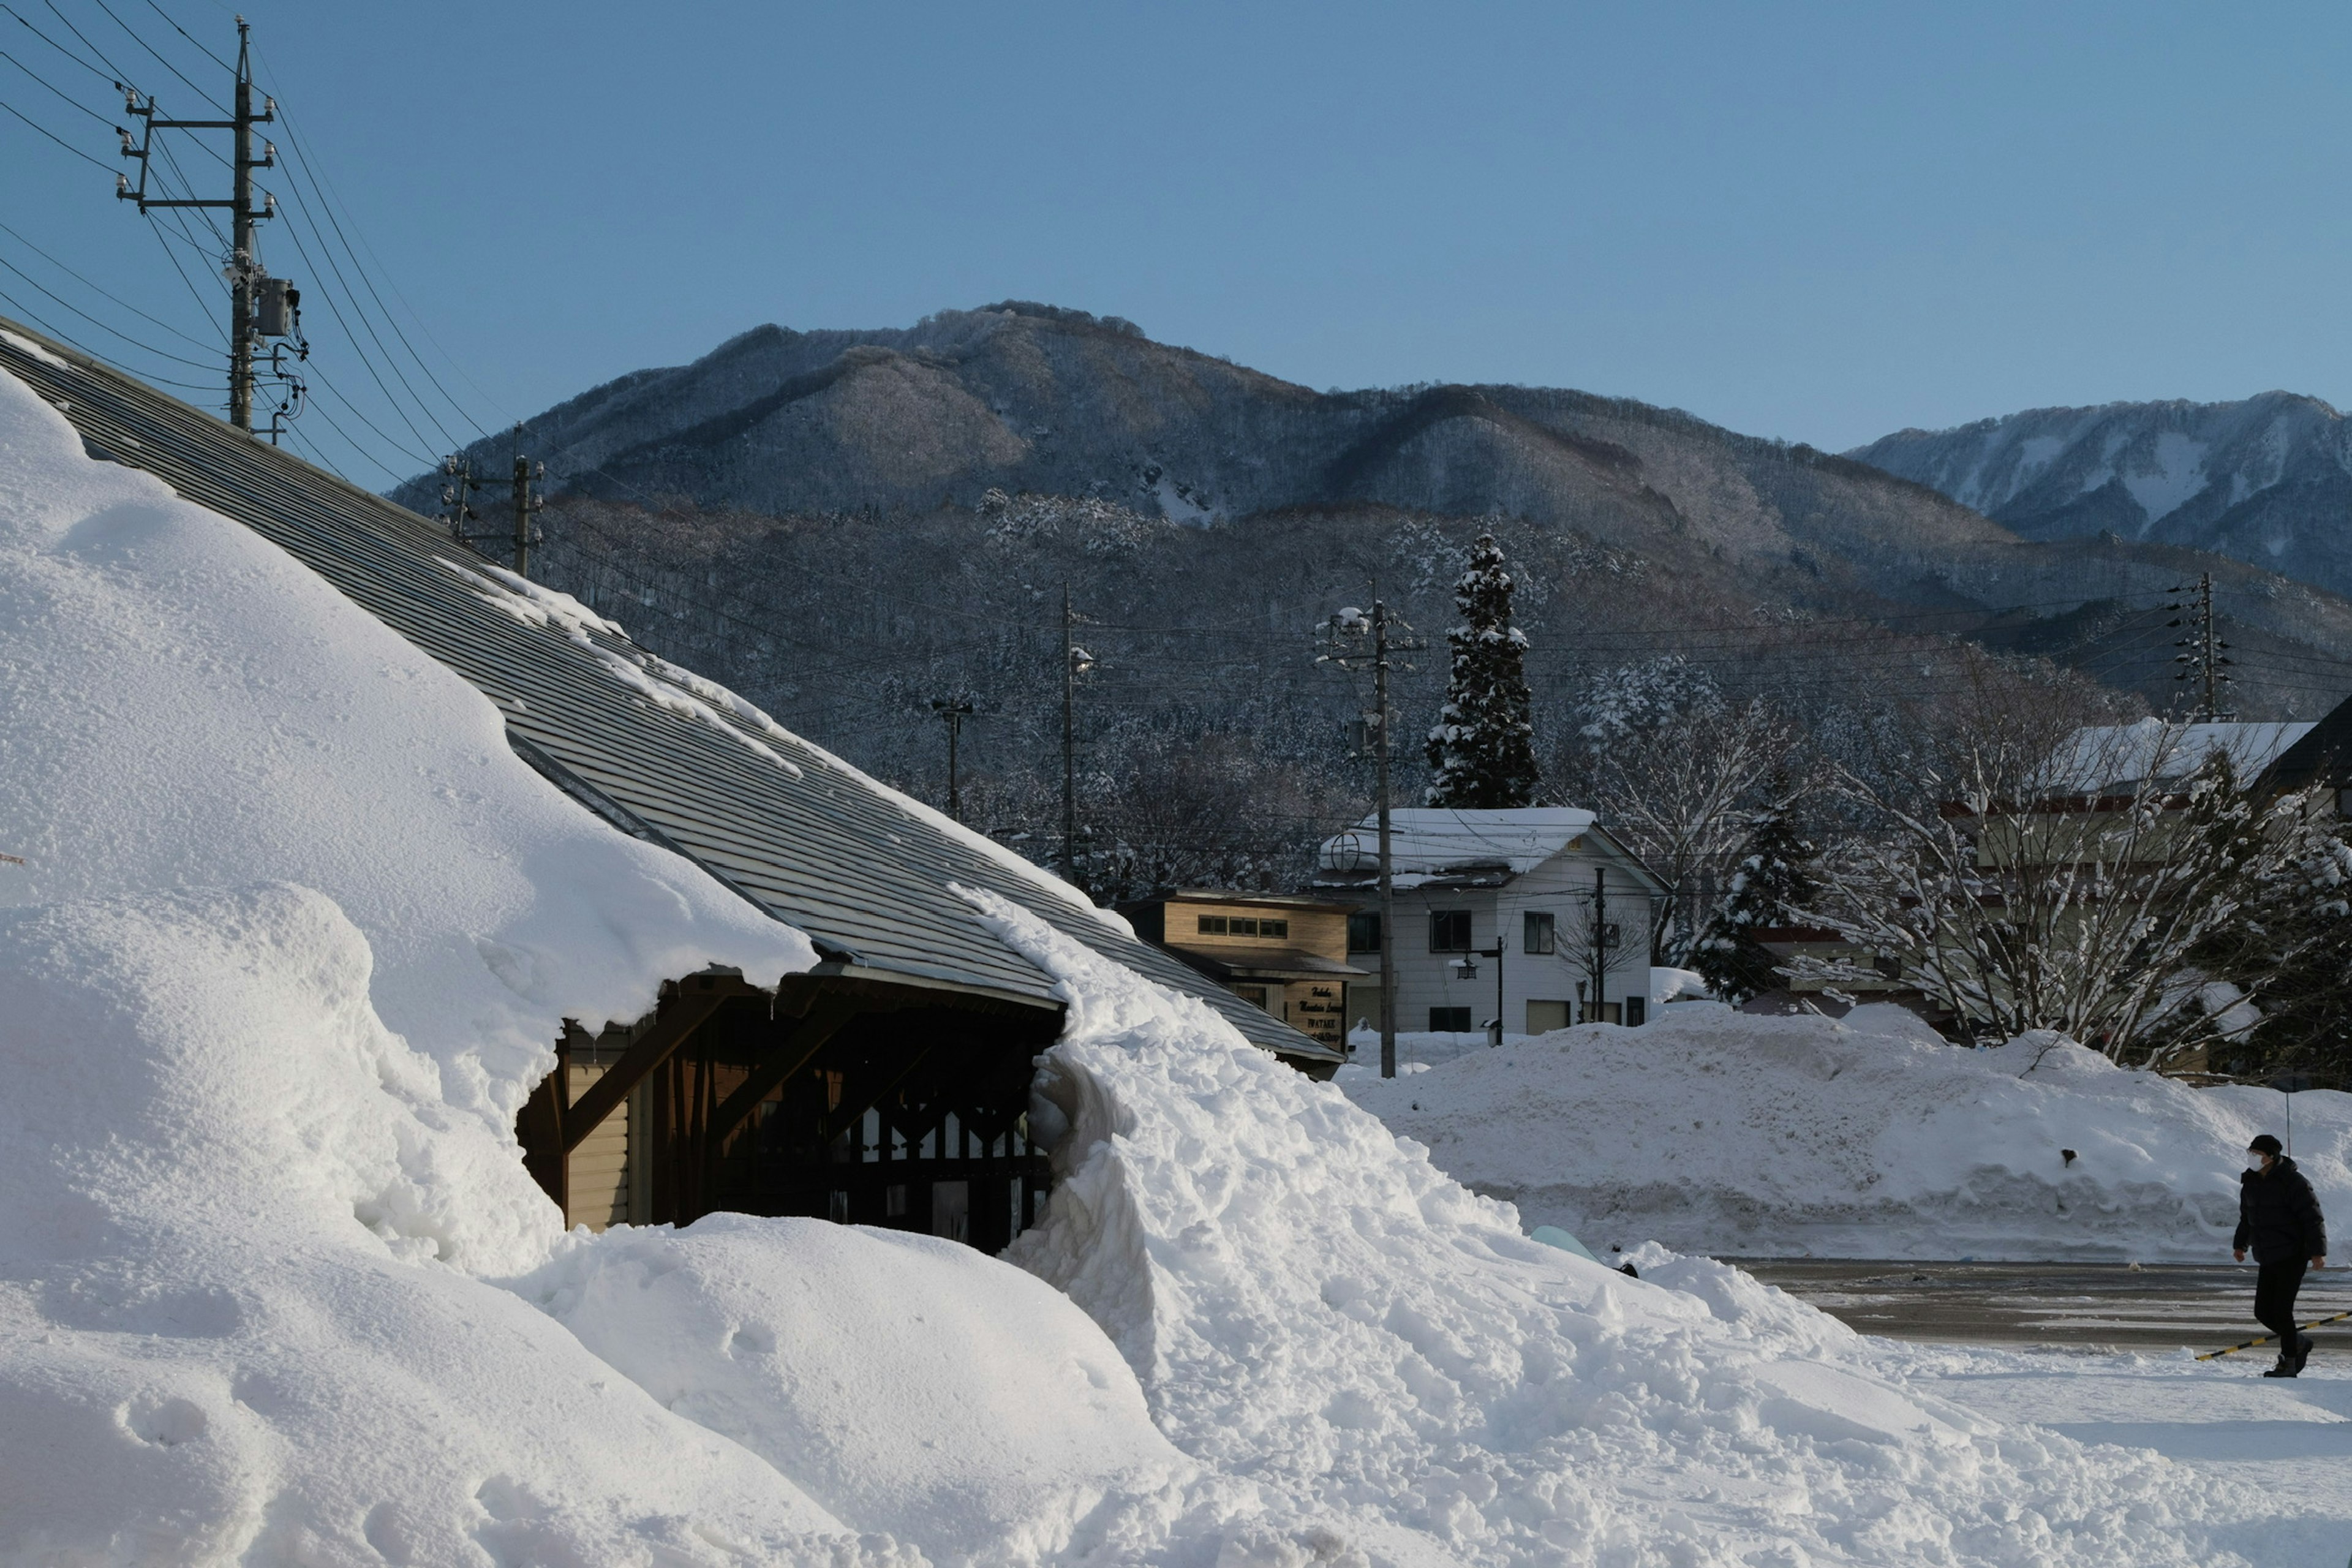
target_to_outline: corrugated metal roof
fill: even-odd
[[[153,474],[184,497],[255,529],[484,692],[503,714],[520,752],[589,809],[698,861],[746,898],[811,935],[860,971],[1049,1002],[1051,979],[991,933],[950,884],[987,889],[1030,909],[1063,932],[1168,986],[1202,998],[1257,1045],[1288,1055],[1332,1061],[1333,1051],[1203,979],[1168,954],[1120,932],[1017,867],[814,745],[753,723],[695,695],[692,678],[645,659],[627,637],[590,620],[535,622],[478,576],[482,564],[440,527],[11,321],[5,325],[52,352],[56,364],[0,337],[0,364],[63,411],[93,454]]]

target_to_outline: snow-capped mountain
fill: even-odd
[[[2222,554],[2339,592],[2352,589],[2352,440],[2344,416],[2315,397],[2273,392],[2229,403],[2154,402],[2032,410],[1940,432],[1905,429],[1850,453],[1851,457],[1929,487],[2011,527],[2028,539],[2048,541],[2112,532],[2126,540],[2181,545]]]

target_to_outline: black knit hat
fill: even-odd
[[[2283,1147],[2278,1138],[2267,1133],[2262,1133],[2253,1138],[2249,1146],[2250,1151],[2274,1156],[2283,1153]]]

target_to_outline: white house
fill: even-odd
[[[1651,1014],[1651,935],[1665,887],[1586,811],[1559,806],[1497,810],[1402,809],[1391,814],[1396,932],[1381,931],[1377,912],[1378,828],[1372,816],[1323,843],[1315,888],[1349,893],[1367,908],[1350,921],[1349,962],[1373,973],[1348,986],[1349,1024],[1378,1026],[1381,966],[1397,964],[1397,1026],[1402,1030],[1462,1031],[1487,1027],[1498,1016],[1508,1033],[1537,1033],[1581,1022],[1643,1023]]]

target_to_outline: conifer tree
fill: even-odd
[[[1504,556],[1493,535],[1481,535],[1454,594],[1464,624],[1448,631],[1452,668],[1446,701],[1427,740],[1427,755],[1433,775],[1425,798],[1429,805],[1462,808],[1512,808],[1530,805],[1539,779],[1534,754],[1531,698],[1524,669],[1527,638],[1510,624],[1513,580],[1505,569]]]
[[[1693,963],[1717,997],[1735,1004],[1782,984],[1776,959],[1757,939],[1758,931],[1794,923],[1800,911],[1813,903],[1819,889],[1810,870],[1816,850],[1798,834],[1785,804],[1790,793],[1784,780],[1775,779],[1769,792],[1774,804],[1756,816],[1728,889],[1695,951]]]

